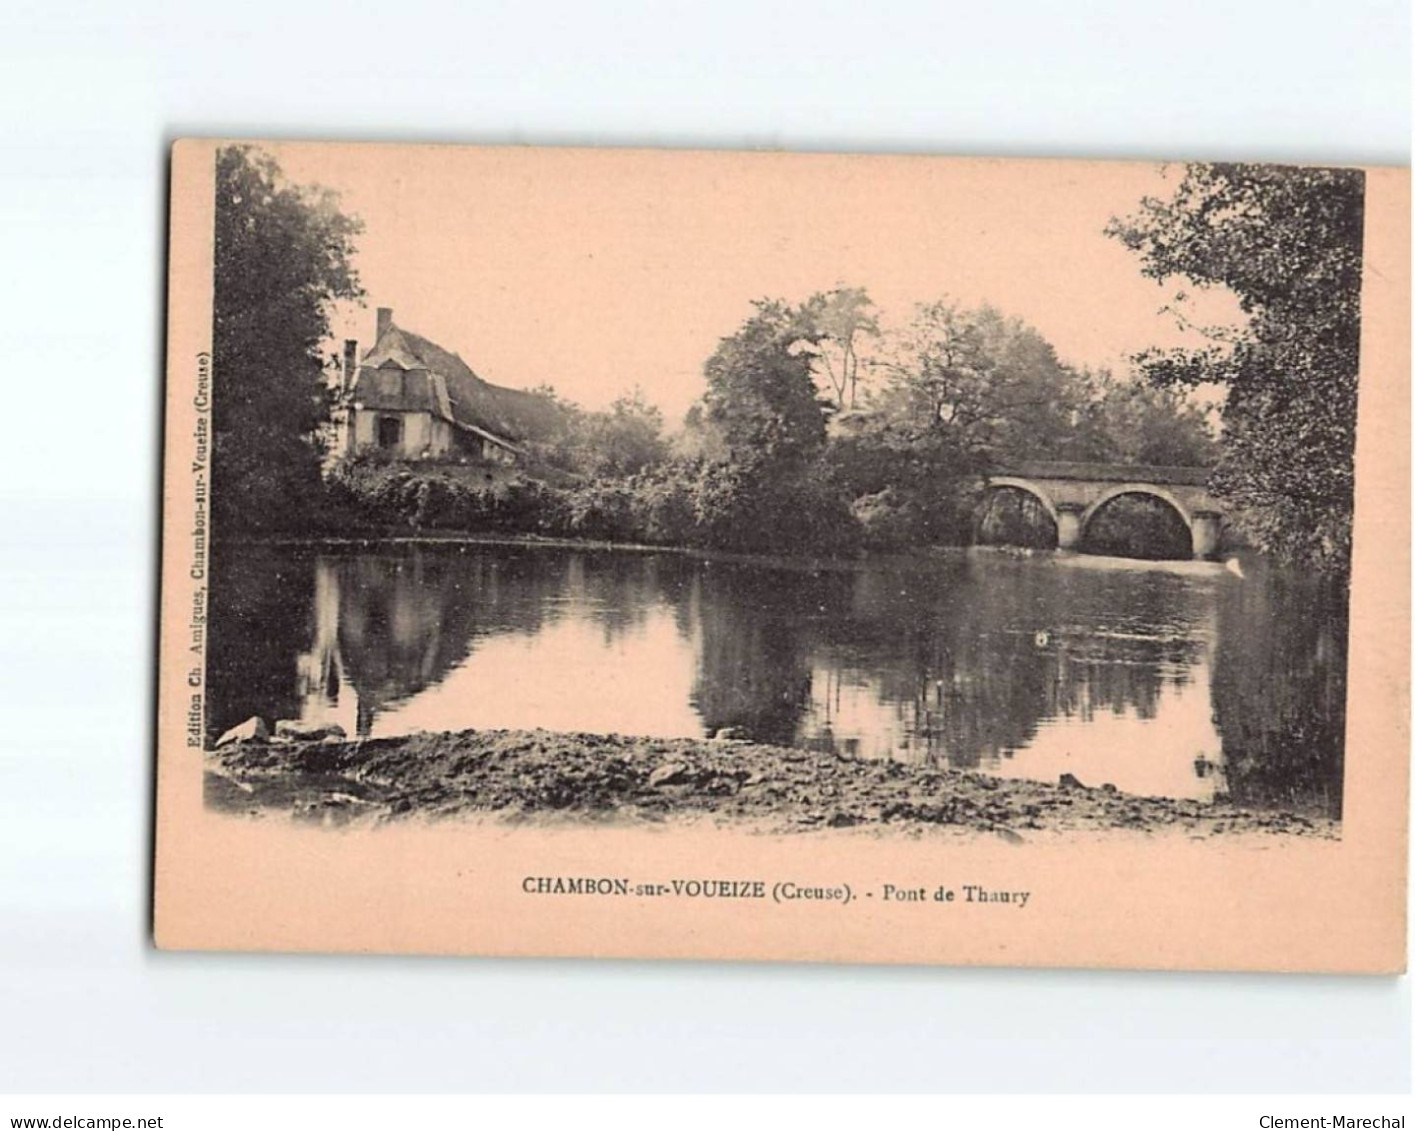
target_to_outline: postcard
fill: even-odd
[[[189,139],[172,149],[153,935],[164,948],[1391,973],[1404,968],[1409,750],[1409,170],[1390,168]]]

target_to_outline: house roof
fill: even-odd
[[[483,380],[457,355],[420,336],[391,323],[362,360],[353,391],[354,399],[374,410],[428,411],[459,426],[500,441],[512,443],[547,438],[559,422],[560,410],[547,396],[501,387]],[[402,393],[384,393],[373,371],[391,367],[405,371]]]

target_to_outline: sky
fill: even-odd
[[[547,383],[587,408],[602,408],[636,384],[673,424],[703,391],[702,362],[751,313],[751,299],[774,296],[794,302],[839,285],[865,286],[888,325],[906,322],[916,303],[947,297],[971,306],[986,302],[1037,327],[1065,362],[1128,373],[1130,355],[1143,348],[1196,341],[1160,310],[1182,282],[1163,287],[1141,275],[1138,257],[1103,232],[1111,217],[1132,214],[1144,195],[1168,196],[1183,169],[1145,163],[941,159],[696,151],[362,146],[285,143],[268,146],[292,182],[327,186],[365,223],[355,262],[367,294],[365,309],[343,304],[334,314],[333,335],[372,345],[376,306],[392,307],[396,323],[457,352],[481,377],[518,389]],[[1232,321],[1237,309],[1227,292],[1209,292],[1191,312],[1201,322]]]

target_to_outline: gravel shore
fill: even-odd
[[[234,742],[206,756],[206,795],[209,806],[229,812],[334,824],[366,824],[405,819],[487,818],[640,824],[680,820],[704,820],[772,833],[854,827],[910,833],[938,830],[993,834],[1024,840],[1038,833],[1122,829],[1144,832],[1176,832],[1195,837],[1236,834],[1279,834],[1336,838],[1339,823],[1292,813],[1246,810],[1229,805],[1125,795],[1106,785],[1032,782],[888,761],[855,760],[817,752],[737,741],[645,738],[538,731],[467,731],[351,741]]]

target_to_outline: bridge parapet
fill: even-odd
[[[1021,461],[998,469],[991,474],[1004,477],[1101,482],[1109,483],[1138,482],[1162,485],[1207,486],[1213,468],[1192,466],[1132,465],[1055,461]]]

